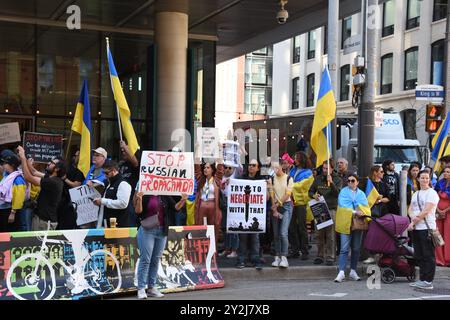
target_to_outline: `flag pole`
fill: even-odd
[[[329,125],[328,123],[326,128],[327,144],[327,162],[328,170],[327,175],[330,176],[330,165],[329,158],[330,160],[329,147]],[[327,184],[329,188],[330,184],[328,180],[327,183]]]
[[[120,140],[123,141],[121,124],[120,117],[120,115],[115,97],[114,98],[118,119],[118,123],[120,136]],[[108,66],[109,64],[108,54],[109,46],[109,37],[104,37],[106,38],[107,50],[107,54]],[[113,83],[111,78],[110,65],[109,67],[110,79],[112,91],[114,96],[114,90]]]
[[[72,137],[73,132],[71,128],[69,138],[67,145],[65,159],[67,163],[68,155],[69,151]]]

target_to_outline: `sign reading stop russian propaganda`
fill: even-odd
[[[162,195],[180,195],[184,193],[188,195],[194,193],[194,166],[193,153],[185,152],[172,152],[150,151],[143,151],[140,166],[140,179],[137,188],[145,194]]]
[[[24,132],[24,136],[23,138],[24,142],[23,145],[25,152],[26,157],[29,158],[29,157],[33,158],[35,162],[47,163],[55,157],[62,157],[63,136],[58,134],[48,134],[32,132]]]
[[[227,233],[264,233],[266,230],[266,181],[262,180],[251,180],[231,179],[228,188]]]

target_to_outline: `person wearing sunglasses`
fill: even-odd
[[[32,220],[32,231],[47,230],[48,228],[48,222],[50,222],[50,229],[55,230],[58,224],[58,206],[62,198],[64,183],[62,179],[66,174],[66,166],[64,162],[61,158],[53,158],[47,165],[45,175],[33,169],[31,163],[26,159],[25,152],[22,146],[18,146],[17,150],[19,157],[21,160],[23,173],[25,180],[36,186],[40,186],[40,191],[37,200],[37,205]]]
[[[363,230],[352,230],[351,225],[354,216],[359,217],[370,217],[371,214],[367,198],[364,192],[358,188],[359,180],[358,176],[355,174],[349,174],[347,181],[347,187],[344,187],[339,194],[338,201],[338,206],[336,214],[336,230],[340,235],[339,273],[338,274],[334,281],[340,283],[345,279],[345,270],[349,253],[351,249],[351,261],[350,266],[351,270],[349,275],[352,280],[359,281],[360,279],[356,271],[362,243]]]

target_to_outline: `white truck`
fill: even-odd
[[[384,113],[384,119],[381,127],[375,128],[374,137],[374,164],[382,164],[384,160],[390,159],[395,162],[395,167],[397,172],[401,171],[402,167],[409,164],[414,161],[424,163],[420,150],[423,148],[418,140],[405,139],[404,129],[401,117],[399,113]],[[357,139],[358,129],[358,124],[356,123],[352,126],[340,126],[340,147],[337,151],[337,158],[342,157],[346,158],[349,162],[349,169],[356,171],[358,162],[357,157],[358,143]]]

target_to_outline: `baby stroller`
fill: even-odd
[[[385,283],[389,284],[394,282],[396,277],[406,277],[408,281],[414,281],[416,276],[415,263],[413,256],[413,248],[408,246],[408,238],[402,236],[403,232],[407,229],[410,222],[409,218],[391,214],[387,214],[380,218],[371,220],[364,244],[366,250],[373,254],[383,254],[379,260],[378,265],[381,270],[381,280]]]

